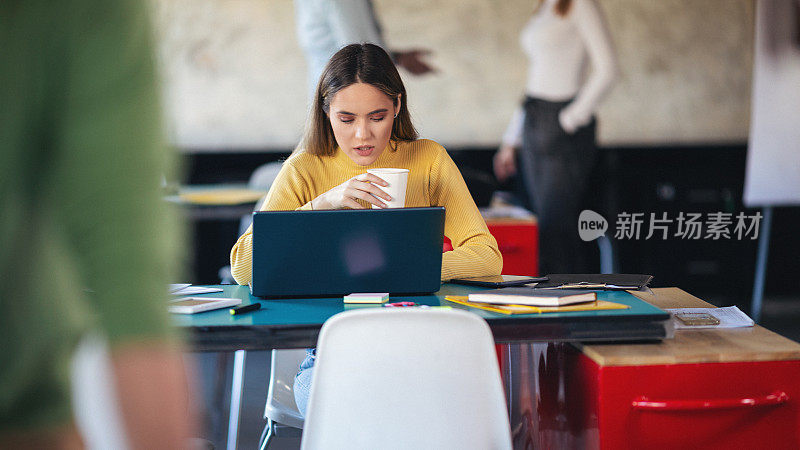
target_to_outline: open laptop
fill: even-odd
[[[420,208],[305,211],[260,211],[254,213],[251,293],[263,297],[312,297],[337,296],[360,292],[388,292],[393,295],[430,293],[439,290],[440,286],[445,207]]]

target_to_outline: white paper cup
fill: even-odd
[[[386,187],[378,185],[375,185],[391,196],[392,200],[388,201],[381,198],[380,200],[387,204],[387,208],[401,208],[405,206],[405,201],[407,184],[409,169],[389,168],[379,168],[375,169],[369,169],[366,171],[386,181],[390,185]],[[373,203],[372,209],[381,209]]]

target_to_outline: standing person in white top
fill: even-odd
[[[308,92],[313,93],[322,71],[332,56],[344,46],[353,43],[372,43],[380,46],[388,51],[397,65],[416,75],[432,72],[433,68],[424,62],[422,57],[430,52],[427,50],[415,49],[404,51],[389,52],[383,40],[381,27],[375,15],[371,0],[294,0],[297,38],[305,52],[308,65]]]
[[[539,237],[539,265],[541,273],[578,273],[585,270],[586,261],[582,255],[577,226],[580,203],[597,156],[594,113],[599,103],[615,82],[617,75],[617,65],[612,42],[601,10],[594,0],[543,0],[521,33],[520,43],[529,60],[529,69],[525,91],[526,99],[515,113],[503,137],[502,145],[494,157],[494,170],[498,180],[503,181],[517,172],[517,164],[529,198],[538,217]],[[591,69],[585,77],[587,62]]]

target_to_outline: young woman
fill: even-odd
[[[597,157],[594,113],[617,78],[617,64],[612,41],[597,0],[542,0],[521,34],[520,42],[529,59],[529,70],[525,89],[526,99],[515,113],[503,137],[503,144],[494,159],[495,175],[502,181],[518,171],[517,165],[529,199],[537,215],[539,239],[539,268],[541,273],[583,273],[591,270],[584,254],[585,245],[580,241],[577,226],[580,203],[588,188],[587,184]],[[591,67],[590,76],[583,77],[586,65]]]
[[[387,183],[366,171],[371,168],[403,168],[409,170],[405,206],[410,207],[441,206],[446,207],[445,234],[451,241],[454,249],[443,255],[441,279],[500,274],[502,259],[495,240],[489,232],[456,166],[442,146],[430,140],[418,139],[408,111],[406,91],[398,72],[387,53],[378,46],[371,44],[350,44],[334,54],[323,72],[315,94],[304,138],[296,151],[285,161],[262,206],[261,210],[305,210],[384,207],[390,198],[381,188]],[[252,233],[251,227],[238,240],[231,252],[232,275],[239,284],[247,284],[251,281]],[[295,394],[299,409],[304,413],[314,359],[314,352],[309,350],[309,356],[303,363],[295,383]]]

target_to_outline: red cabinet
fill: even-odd
[[[503,274],[514,275],[525,275],[536,276],[538,272],[538,229],[535,219],[487,219],[486,223],[490,232],[495,238],[503,258]],[[443,252],[453,250],[452,244],[448,237],[444,237]]]
[[[800,361],[777,361],[626,366],[602,366],[572,347],[565,346],[565,397],[574,407],[565,404],[569,426],[588,448],[617,449],[675,449],[680,448],[727,449],[738,448],[747,449],[766,448],[771,450],[800,448]]]
[[[538,275],[538,229],[535,219],[488,219],[486,223],[490,231],[497,241],[499,249],[503,257],[503,274],[516,275]]]
[[[599,344],[535,344],[512,349],[510,373],[517,378],[510,387],[511,426],[515,431],[515,448],[662,449],[800,449],[800,345],[759,326],[733,329],[677,330],[674,338],[657,343]],[[662,308],[712,306],[676,288],[656,288],[653,295],[637,293],[639,297]]]

